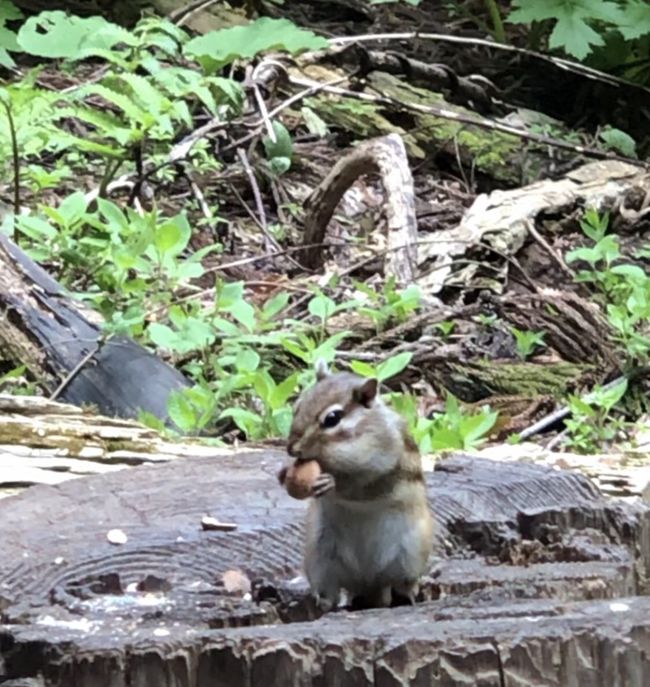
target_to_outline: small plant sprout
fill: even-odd
[[[546,345],[543,340],[544,332],[536,332],[524,330],[520,330],[512,326],[511,331],[515,338],[517,352],[521,359],[524,360],[531,356],[537,348],[542,348]]]

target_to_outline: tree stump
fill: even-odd
[[[506,464],[463,455],[442,460],[428,478],[428,491],[448,554],[435,563],[416,606],[353,612],[345,609],[319,617],[300,574],[304,502],[290,499],[274,478],[285,457],[280,451],[245,452],[221,459],[191,458],[34,487],[0,502],[3,535],[0,547],[0,684],[65,687],[178,687],[296,685],[436,685],[571,685],[643,687],[650,643],[650,599],[646,598],[650,555],[650,512],[647,506],[605,499],[587,478],[577,474],[522,463]],[[217,530],[203,529],[200,521],[206,513],[229,525]]]

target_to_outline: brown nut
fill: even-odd
[[[315,460],[296,463],[287,469],[284,479],[284,485],[289,495],[297,499],[305,499],[312,495],[312,488],[315,481],[321,473],[321,469],[319,465]]]

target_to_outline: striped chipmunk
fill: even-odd
[[[307,515],[304,566],[308,581],[321,609],[327,611],[337,607],[341,590],[345,590],[352,601],[361,607],[390,606],[393,594],[413,603],[419,588],[419,579],[427,571],[433,544],[433,517],[428,505],[420,454],[403,418],[383,402],[378,392],[378,382],[349,373],[330,374],[325,364],[320,360],[316,367],[316,384],[302,393],[296,403],[287,448],[295,463],[281,471],[278,477],[289,493],[297,498],[312,496]],[[299,471],[311,467],[308,489],[299,496]]]

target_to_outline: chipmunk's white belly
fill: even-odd
[[[336,499],[335,508],[323,508],[323,531],[331,535],[334,543],[330,571],[338,580],[339,584],[353,593],[362,592],[368,588],[401,583],[416,579],[425,572],[426,558],[423,553],[427,546],[422,540],[425,528],[419,527],[412,510],[392,507],[389,502],[383,503],[360,504]]]

